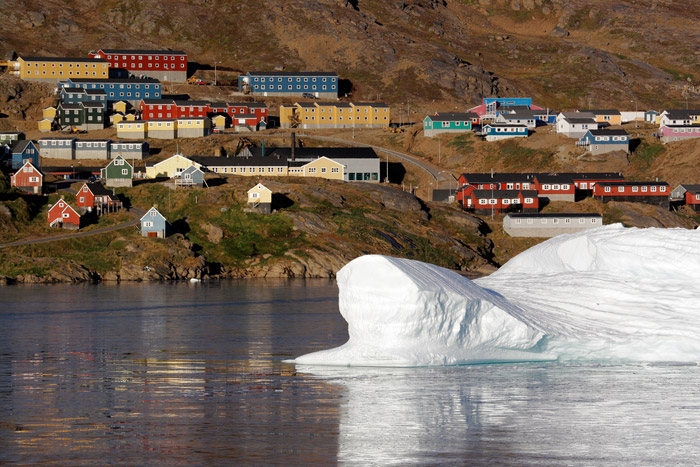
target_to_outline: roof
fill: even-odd
[[[59,62],[76,62],[103,63],[107,64],[108,62],[106,60],[100,59],[80,57],[49,57],[29,56],[24,57],[18,57],[26,62],[29,61],[36,61]]]
[[[588,132],[594,136],[603,136],[607,135],[612,136],[626,136],[629,134],[625,130],[621,129],[593,129]]]
[[[473,112],[467,112],[465,113],[441,113],[428,117],[434,121],[467,121],[473,119],[480,118],[477,114]]]
[[[564,119],[568,122],[572,124],[597,124],[595,118],[591,117],[565,117]]]
[[[282,77],[286,76],[293,77],[302,77],[306,76],[311,77],[326,77],[330,76],[337,77],[337,73],[333,72],[295,72],[273,71],[251,71],[246,74],[253,76],[277,76]]]
[[[258,167],[272,167],[287,166],[287,159],[277,154],[273,148],[272,150],[266,150],[266,156],[257,155],[253,155],[249,157],[241,156],[226,157],[214,156],[192,156],[192,160],[200,164],[205,168],[212,167],[249,167],[253,166]]]
[[[92,193],[93,195],[98,196],[108,196],[113,199],[118,199],[111,190],[107,189],[102,183],[97,182],[93,183],[84,183]]]
[[[12,150],[13,154],[15,154],[23,152],[30,144],[36,147],[32,140],[17,140],[13,146]]]
[[[600,110],[591,110],[587,111],[590,112],[594,114],[595,115],[621,115],[620,111],[616,109],[602,109]]]
[[[510,213],[506,214],[506,217],[515,218],[560,218],[564,217],[569,218],[573,217],[578,218],[593,218],[597,217],[602,218],[602,215],[598,213],[577,213],[579,212],[569,213],[564,212],[562,213]]]
[[[643,185],[660,186],[668,186],[668,183],[663,181],[601,181],[596,185],[601,186],[639,186]]]
[[[570,174],[563,173],[561,174],[555,173],[545,174],[539,173],[541,174],[535,174],[533,178],[535,178],[538,183],[569,183],[573,186],[574,177]]]
[[[112,83],[117,84],[125,83],[140,84],[161,84],[159,80],[154,78],[110,78],[106,80],[102,79],[82,78],[70,78],[65,81],[70,81],[74,83],[89,83],[96,82],[102,84],[108,84]]]
[[[480,198],[514,198],[521,194],[525,197],[537,198],[538,194],[536,190],[492,190],[474,190],[473,193],[475,197]]]
[[[532,174],[524,173],[462,173],[459,178],[464,177],[469,184],[491,183],[506,182],[528,182],[532,181]]]
[[[164,55],[188,55],[183,51],[172,50],[140,49],[99,49],[98,52],[102,52],[108,54],[149,54],[153,55],[157,54]],[[96,52],[90,52],[93,53],[98,53]]]

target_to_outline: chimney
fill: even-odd
[[[295,160],[295,144],[296,146],[295,137],[295,132],[292,132],[291,135],[291,161],[294,162]]]

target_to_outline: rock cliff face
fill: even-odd
[[[531,95],[539,104],[561,109],[592,105],[618,107],[635,99],[641,108],[658,108],[671,100],[698,97],[698,88],[692,81],[700,59],[697,53],[699,11],[693,0],[666,1],[656,0],[503,0],[439,1],[415,0],[382,2],[338,0],[305,1],[157,0],[145,3],[134,0],[109,1],[75,0],[69,4],[30,0],[4,0],[5,17],[0,45],[1,54],[84,56],[93,48],[164,49],[185,50],[193,63],[190,71],[212,72],[212,63],[219,62],[219,79],[234,81],[240,72],[259,70],[334,70],[341,76],[343,91],[356,100],[377,98],[411,106],[418,112],[451,111],[480,102],[483,96]]]

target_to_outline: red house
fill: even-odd
[[[593,188],[593,194],[594,198],[603,202],[613,201],[630,202],[636,202],[656,205],[668,209],[670,205],[670,191],[668,183],[664,182],[602,182],[596,184]]]
[[[118,197],[100,183],[84,183],[76,195],[76,202],[77,206],[84,208],[89,212],[96,208],[98,214],[107,211],[114,211],[121,208],[122,204]]]
[[[176,100],[174,101],[176,112],[176,118],[199,118],[206,117],[213,112],[209,102],[203,101]]]
[[[553,201],[570,201],[572,202],[576,200],[576,188],[573,177],[569,174],[535,174],[533,178],[534,183],[534,187],[540,197],[543,197]]]
[[[242,115],[251,115],[255,116],[255,122],[254,126],[264,120],[267,122],[268,118],[268,109],[266,103],[256,102],[246,102],[242,103],[227,103],[227,111],[226,111],[233,121]]]
[[[174,100],[168,99],[142,99],[139,104],[139,109],[141,116],[141,120],[168,119],[175,119],[177,115],[177,108]]]
[[[536,190],[481,190],[469,185],[459,188],[456,194],[456,199],[460,204],[464,210],[472,211],[476,214],[486,214],[511,212],[536,213],[539,211],[539,199]]]
[[[529,190],[534,188],[532,175],[525,173],[462,173],[458,179],[458,186],[470,185],[477,189],[514,190]]]
[[[48,222],[50,227],[55,227],[76,230],[80,228],[80,224],[81,216],[63,199],[59,199],[48,211]]]
[[[43,175],[30,161],[26,161],[22,167],[14,174],[11,175],[11,186],[27,193],[42,195]]]
[[[143,50],[121,49],[100,49],[88,53],[89,58],[103,59],[109,62],[110,73],[117,72],[116,78],[126,78],[130,75],[137,76],[149,76],[163,81],[180,82],[184,83],[187,79],[188,59],[187,55],[184,51],[164,50]]]

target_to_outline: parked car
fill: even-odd
[[[302,96],[303,97],[305,98],[316,99],[316,96],[312,93],[303,93]]]

